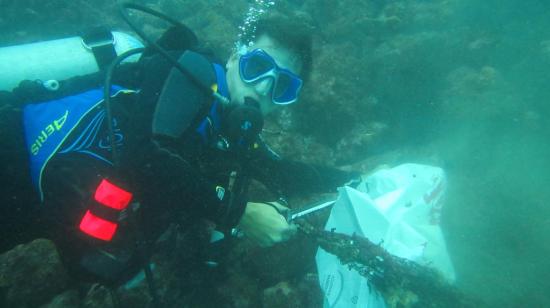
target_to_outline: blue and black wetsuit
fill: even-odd
[[[21,159],[23,132],[11,131],[13,139],[17,141],[7,155],[17,153],[17,164],[27,167],[11,172],[19,175],[18,181],[32,182],[24,173],[29,172],[38,195],[34,200],[24,199],[24,203],[40,203],[40,222],[60,248],[63,257],[71,269],[81,273],[82,268],[108,281],[123,279],[134,273],[143,261],[143,256],[134,251],[136,234],[128,223],[120,223],[113,237],[107,241],[82,232],[82,219],[90,209],[103,218],[118,222],[111,209],[104,209],[90,203],[103,180],[107,179],[116,186],[132,193],[132,201],[140,219],[137,227],[145,242],[152,243],[176,218],[191,222],[205,218],[226,229],[237,224],[248,200],[246,195],[248,180],[238,184],[230,190],[231,175],[236,171],[261,182],[276,194],[290,194],[331,191],[351,178],[352,174],[328,168],[308,165],[282,159],[274,154],[259,140],[248,147],[246,152],[220,149],[219,141],[230,142],[224,136],[224,109],[185,75],[179,76],[175,91],[170,85],[175,70],[159,55],[142,59],[137,75],[138,84],[134,81],[113,89],[114,96],[112,100],[116,142],[120,155],[120,164],[116,170],[112,166],[106,119],[98,90],[75,91],[73,96],[56,98],[57,113],[33,128],[32,114],[40,115],[48,103],[28,105],[25,110],[26,143],[28,156],[44,151],[43,157],[25,165]],[[191,53],[194,71],[199,71],[201,80],[218,86],[219,91],[225,91],[225,72],[199,55]],[[176,126],[177,134],[163,134],[163,130],[172,130],[174,125],[157,121],[173,121],[174,113],[163,120],[163,108],[160,104],[170,100],[184,123]],[[67,107],[83,97],[87,98],[77,120],[67,120]],[[112,263],[99,261],[105,253],[118,259]],[[54,138],[66,125],[70,126],[65,135]],[[14,188],[19,195],[23,188]],[[50,140],[54,146],[47,145]]]

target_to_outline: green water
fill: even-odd
[[[474,103],[468,116],[454,118],[441,125],[438,144],[448,168],[450,187],[444,225],[447,231],[449,246],[459,277],[459,284],[471,292],[480,295],[491,305],[521,307],[538,307],[550,305],[550,283],[547,278],[550,273],[550,193],[548,187],[550,180],[550,132],[548,122],[550,94],[546,77],[550,69],[550,55],[547,48],[550,4],[539,1],[524,3],[516,1],[490,1],[463,7],[459,15],[463,22],[483,33],[489,33],[495,45],[482,55],[470,58],[470,63],[493,66],[499,75],[488,89],[477,97],[470,97]],[[459,96],[455,103],[470,104],[464,100]]]
[[[380,155],[379,163],[394,163],[393,158],[383,159],[387,153],[401,152],[399,161],[428,161],[439,165],[448,173],[449,189],[443,215],[443,225],[449,251],[456,268],[459,287],[483,299],[491,306],[518,307],[535,307],[550,306],[550,169],[550,86],[550,2],[506,0],[500,1],[446,0],[434,1],[351,1],[303,0],[286,2],[290,7],[310,14],[316,23],[315,71],[300,106],[293,108],[289,131],[328,150],[308,153],[311,148],[304,144],[296,151],[316,156],[316,160],[335,159],[343,164],[355,162],[367,156]],[[0,0],[0,45],[66,36],[92,25],[104,23],[111,26],[124,28],[111,3],[103,0],[94,8],[82,1],[53,1],[49,2]],[[247,1],[142,1],[168,10],[215,43],[227,49],[233,45]],[[365,140],[352,134],[372,131],[375,122],[384,127]],[[404,148],[421,153],[407,157]],[[192,5],[194,14],[181,9]],[[153,24],[152,34],[163,25]],[[217,50],[223,58],[228,50]],[[343,139],[354,141],[342,146]]]

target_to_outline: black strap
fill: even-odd
[[[94,215],[114,223],[118,223],[121,218],[121,211],[114,209],[99,203],[94,200],[92,200],[88,208]]]
[[[96,28],[82,35],[82,40],[84,47],[92,51],[99,68],[102,69],[109,65],[117,56],[115,48],[115,40],[113,35],[111,31],[107,28],[99,27],[101,28]]]

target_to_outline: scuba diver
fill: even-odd
[[[330,192],[359,175],[328,167],[310,165],[281,158],[261,138],[263,119],[274,110],[297,102],[302,88],[310,73],[312,64],[311,28],[295,18],[275,14],[258,21],[253,44],[235,51],[224,65],[190,47],[187,42],[192,35],[182,38],[183,29],[169,29],[159,42],[191,74],[182,74],[165,57],[147,48],[137,64],[124,66],[116,72],[110,94],[111,109],[104,110],[101,73],[65,79],[58,91],[44,91],[33,81],[23,81],[14,91],[0,93],[2,150],[2,226],[20,232],[18,240],[29,240],[20,231],[51,238],[57,245],[64,263],[75,275],[115,284],[125,281],[137,273],[153,252],[155,242],[170,224],[183,217],[188,223],[207,218],[228,236],[236,229],[262,246],[269,246],[288,239],[297,231],[282,215],[286,208],[283,199],[250,200],[247,190],[252,180],[262,182],[275,196],[290,197],[297,194]],[[229,101],[213,97],[202,89],[201,82]],[[15,230],[15,224],[22,216],[26,227]],[[30,195],[28,185],[38,192]]]

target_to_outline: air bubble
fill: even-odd
[[[263,14],[267,13],[270,8],[275,5],[275,1],[257,0],[251,3],[246,14],[242,25],[238,27],[239,31],[238,40],[235,44],[235,48],[238,50],[243,46],[252,46],[253,44],[254,34],[256,30],[256,23],[260,18]],[[242,41],[244,37],[248,38],[247,42]]]

